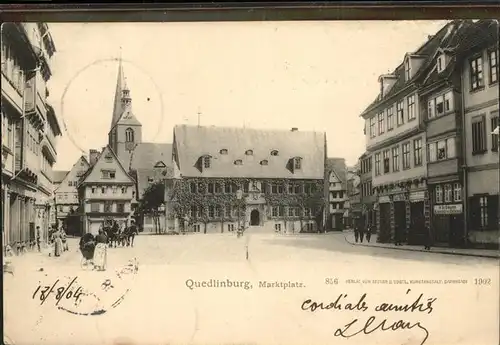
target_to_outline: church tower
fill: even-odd
[[[112,119],[108,136],[108,144],[115,153],[125,169],[128,170],[133,151],[142,141],[142,125],[135,116],[132,111],[132,101],[129,88],[128,88],[124,74],[121,57],[120,57],[118,72],[117,81],[114,99],[114,105]]]

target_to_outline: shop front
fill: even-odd
[[[410,222],[409,229],[408,244],[415,244],[420,245],[424,244],[427,238],[426,228],[425,203],[425,191],[414,191],[409,193],[409,224]]]
[[[378,242],[386,243],[391,240],[392,229],[391,225],[392,215],[391,200],[389,196],[380,196],[376,205],[377,217]]]
[[[448,244],[450,247],[460,245],[462,241],[464,228],[463,205],[462,203],[456,203],[452,204],[442,204],[434,205],[433,210],[433,219],[432,223],[434,235],[434,241],[438,243]]]
[[[406,242],[407,232],[406,201],[405,194],[403,193],[393,194],[394,220],[394,231],[393,240],[400,242]]]

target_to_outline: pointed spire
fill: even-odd
[[[130,91],[127,85],[122,63],[122,50],[120,46],[120,51],[118,61],[119,62],[117,80],[115,94],[114,99],[114,103],[112,119],[110,128],[110,132],[116,124],[120,119],[122,115],[126,109],[124,108],[130,107],[131,103]]]

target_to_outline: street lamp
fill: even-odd
[[[158,209],[163,216],[165,226],[166,224],[166,208],[164,203],[161,203]],[[162,233],[162,230],[161,223],[160,221],[159,228],[159,233]]]
[[[238,201],[238,230],[240,229],[241,225],[241,202],[243,194],[243,191],[240,189],[239,188],[236,192],[236,197]]]

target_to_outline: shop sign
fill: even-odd
[[[461,204],[449,204],[447,205],[435,205],[434,208],[434,213],[437,214],[447,215],[452,214],[461,214],[463,211],[463,205]]]
[[[390,203],[390,197],[388,196],[380,196],[378,200],[379,203]]]
[[[397,194],[393,195],[393,201],[396,202],[401,201],[405,201],[405,199],[404,194]]]
[[[409,197],[410,201],[415,202],[417,202],[424,201],[425,197],[425,193],[424,191],[420,191],[418,192],[414,192],[410,193]]]

